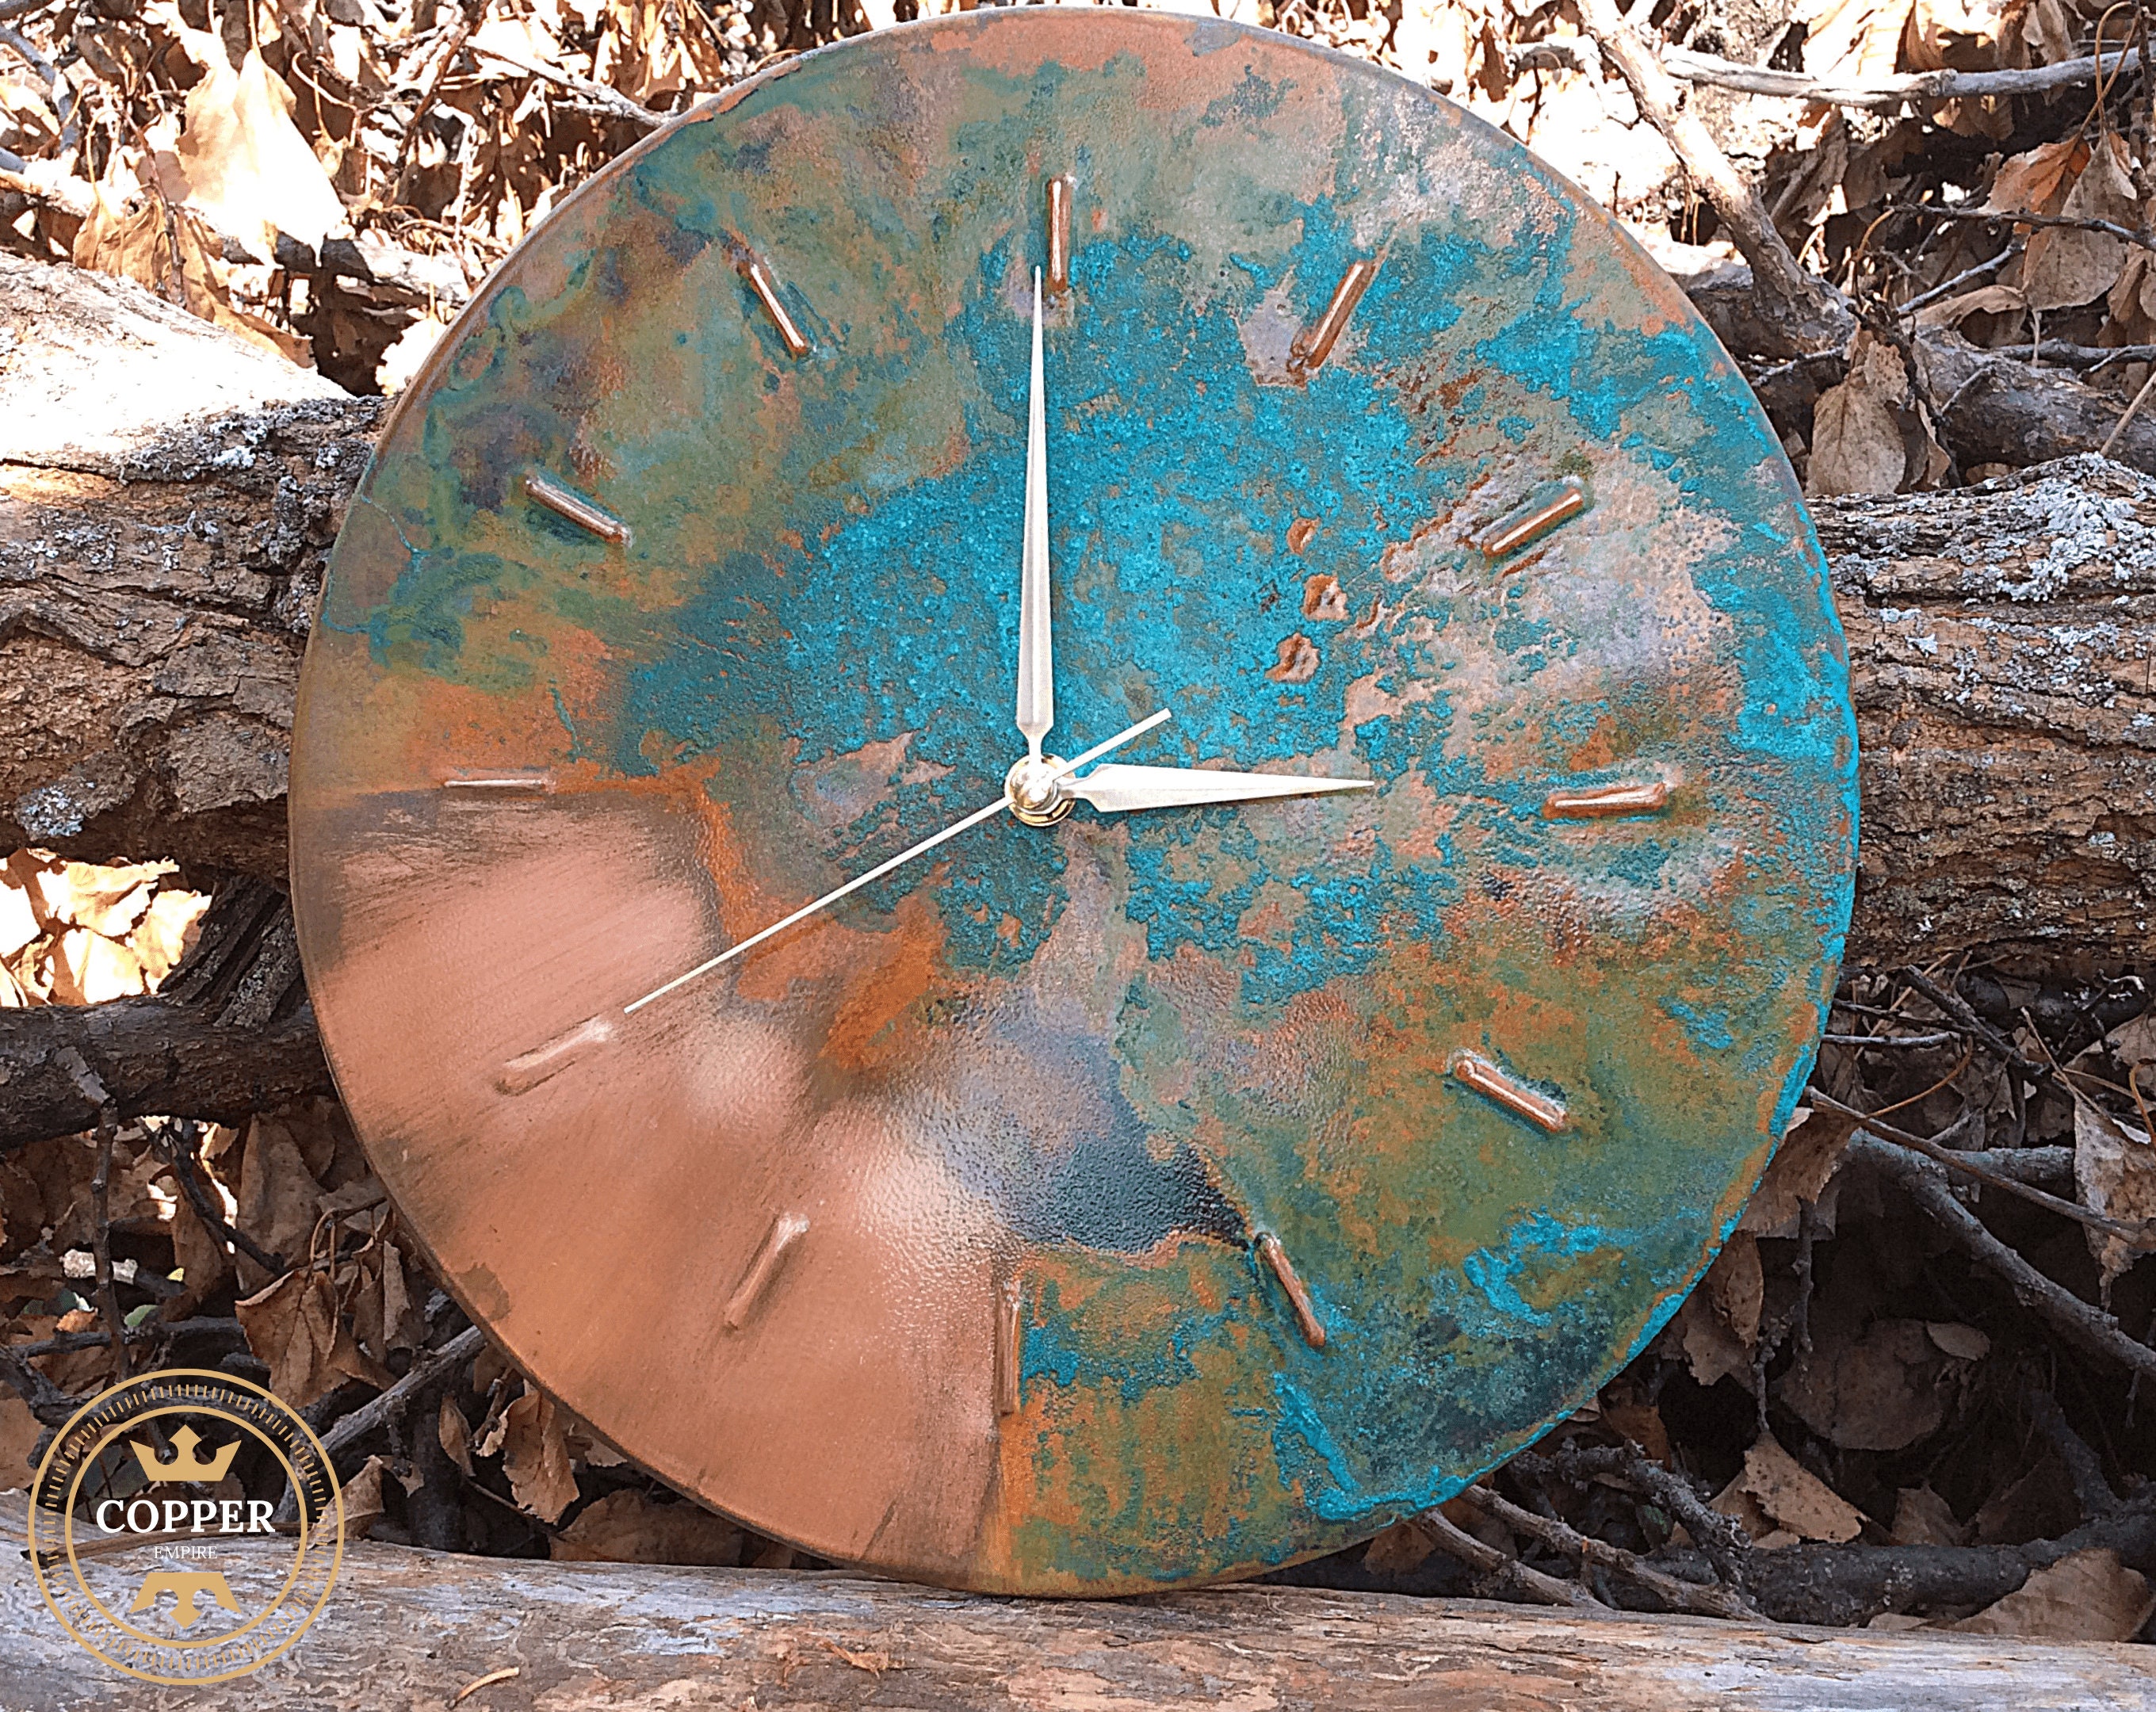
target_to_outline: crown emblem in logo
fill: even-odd
[[[146,1479],[153,1483],[200,1482],[213,1483],[223,1479],[240,1445],[238,1439],[224,1446],[207,1460],[196,1454],[200,1438],[192,1427],[182,1426],[172,1436],[172,1453],[169,1458],[160,1459],[151,1447],[136,1441],[130,1443]]]

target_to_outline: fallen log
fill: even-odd
[[[328,396],[317,377],[286,370],[125,281],[0,257],[0,330],[17,341],[0,384],[0,847],[29,843],[90,859],[172,857],[192,866],[282,877],[284,769],[293,687],[324,560],[379,418],[379,402]],[[2156,479],[2083,454],[1962,490],[1820,503],[1816,512],[1846,631],[1863,751],[1861,885],[1850,957],[1888,966],[1970,951],[2044,955],[2112,969],[2147,957],[2156,900]],[[177,345],[182,377],[208,370],[208,345],[233,361],[214,397],[166,377],[162,353]],[[1999,411],[1987,380],[1955,408]]]
[[[1561,1613],[1468,1601],[1248,1586],[1113,1602],[994,1600],[844,1575],[458,1557],[367,1541],[347,1548],[336,1588],[290,1653],[254,1674],[187,1691],[196,1712],[344,1705],[444,1707],[485,1677],[465,1705],[571,1712],[605,1707],[899,1706],[1047,1712],[1050,1708],[1474,1707],[1483,1712],[1540,1712],[1564,1704],[1613,1712],[1677,1712],[1740,1705],[1765,1712],[2008,1712],[2099,1706],[2126,1712],[2156,1709],[2156,1674],[2136,1646],[2051,1644],[1999,1637],[1750,1626],[1694,1619]],[[164,1704],[171,1692],[121,1677],[71,1641],[41,1602],[25,1556],[23,1499],[0,1499],[0,1617],[12,1640],[0,1659],[0,1705],[113,1709]]]

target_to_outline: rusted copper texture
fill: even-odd
[[[642,1464],[752,1527],[826,1557],[981,1589],[1101,1593],[1221,1578],[1345,1545],[1436,1502],[1571,1412],[1666,1320],[1733,1221],[1803,1088],[1851,901],[1855,733],[1822,564],[1774,434],[1687,302],[1609,223],[1512,142],[1407,81],[1280,36],[1161,11],[993,8],[860,37],[736,86],[590,180],[501,269],[402,399],[343,530],[304,674],[292,776],[295,899],[323,1038],[377,1171],[463,1303],[540,1382]],[[1034,273],[1049,263],[1043,184],[1075,171],[1070,274],[1044,327],[1055,721],[1048,752],[1069,756],[1170,710],[1113,761],[1368,780],[1367,792],[1020,822],[994,805],[1024,745],[1014,725]],[[628,1004],[987,804],[983,823],[643,1007]],[[1594,501],[1499,563],[1484,531],[1571,484]],[[620,520],[619,543],[531,497],[531,471]],[[736,269],[741,253],[767,257],[799,344]],[[1565,810],[1660,780],[1676,785],[1655,812]],[[445,781],[545,778],[544,792],[449,788]]]

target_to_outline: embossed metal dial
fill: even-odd
[[[304,674],[291,788],[297,914],[326,1045],[379,1175],[464,1301],[537,1378],[633,1458],[718,1508],[820,1555],[980,1589],[1104,1592],[1219,1578],[1343,1545],[1444,1497],[1572,1409],[1665,1320],[1732,1221],[1804,1084],[1851,901],[1855,732],[1822,563],[1773,433],[1685,300],[1596,212],[1512,142],[1389,74],[1251,29],[1152,13],[1040,8],[888,30],[785,64],[656,136],[577,193],[509,261],[399,407],[342,532]],[[1044,269],[1056,734],[1066,756],[1168,709],[1116,761],[1368,779],[1367,792],[982,824],[647,1007],[634,999],[993,799],[1022,750],[1013,733],[1034,269]]]

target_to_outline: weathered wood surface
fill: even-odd
[[[463,1703],[482,1712],[511,1709],[865,1707],[1053,1712],[1141,1712],[1141,1709],[1463,1709],[1463,1712],[1674,1712],[1740,1708],[1750,1712],[2156,1712],[2156,1648],[2052,1645],[1987,1637],[1747,1627],[1689,1619],[1578,1616],[1480,1602],[1250,1586],[1117,1602],[1002,1601],[832,1574],[539,1562],[447,1556],[366,1542],[352,1547],[331,1603],[291,1654],[249,1678],[200,1689],[157,1689],[120,1677],[75,1646],[41,1604],[23,1551],[21,1494],[0,1499],[0,1708],[52,1712],[186,1705],[192,1712],[447,1708],[459,1689],[505,1666],[520,1672]]]
[[[282,792],[293,687],[323,560],[379,420],[379,402],[321,397],[322,382],[247,354],[213,397],[194,387],[204,341],[223,340],[129,283],[0,258],[0,347],[15,341],[0,379],[0,843],[31,842],[93,858],[162,856],[280,877],[285,858]],[[2156,932],[2156,479],[2082,456],[1948,494],[1827,502],[1816,508],[1849,639],[1864,755],[1861,884],[1851,956],[1887,965],[1964,950],[2058,951],[2110,967],[2147,958]],[[151,360],[169,338],[185,348],[172,379],[130,390],[105,370]]]

